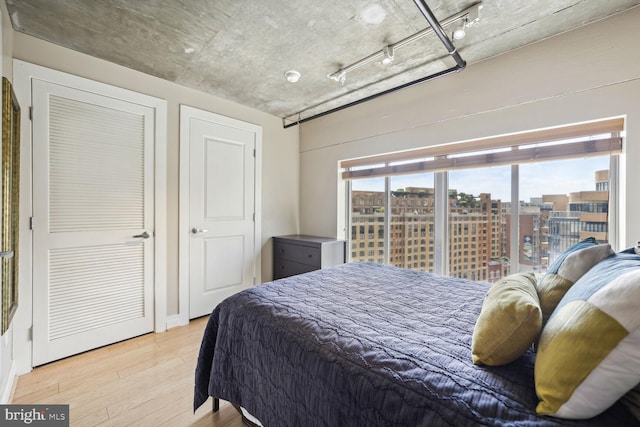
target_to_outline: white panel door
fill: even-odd
[[[189,269],[189,316],[193,318],[209,314],[222,299],[254,284],[254,207],[255,149],[256,133],[255,126],[234,121],[209,113],[201,112],[198,118],[192,117],[188,120],[190,153],[189,172],[189,216],[190,220]]]
[[[153,307],[154,235],[153,164],[154,112],[152,108],[35,79],[33,85],[33,359],[34,366],[152,331],[154,318]]]

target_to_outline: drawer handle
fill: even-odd
[[[310,254],[309,253],[308,258],[312,258],[312,254]]]

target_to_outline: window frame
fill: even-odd
[[[448,162],[448,167],[425,170],[423,166],[415,167],[427,155],[436,153],[436,158],[444,158],[449,152],[457,155],[466,151],[477,151],[478,147],[472,140],[461,143],[421,149],[342,161],[340,165],[346,188],[346,223],[351,230],[352,207],[351,203],[352,187],[352,179],[365,178],[384,177],[385,188],[384,203],[384,264],[389,264],[391,256],[391,176],[405,174],[416,174],[432,171],[434,175],[434,221],[433,229],[434,250],[433,273],[450,276],[449,249],[450,244],[448,204],[449,200],[449,172],[459,168]],[[571,158],[578,159],[588,155],[609,156],[609,179],[608,184],[609,200],[607,225],[608,229],[608,241],[614,249],[618,246],[620,228],[618,228],[620,176],[619,169],[623,138],[624,118],[615,118],[605,120],[517,134],[485,139],[481,141],[479,148],[492,148],[509,146],[512,151],[516,151],[519,145],[529,145],[558,140],[564,138],[588,137],[592,134],[610,133],[611,137],[598,139],[595,144],[571,143],[578,149],[570,150],[552,148],[544,158],[536,161],[542,162]],[[511,201],[511,218],[509,234],[510,252],[510,272],[517,272],[519,268],[519,255],[521,247],[519,236],[520,209],[519,196],[519,164],[535,161],[531,159],[519,160],[518,156],[513,156],[514,163],[505,163],[504,159],[509,159],[510,152],[495,164],[491,162],[492,156],[483,153],[465,167],[481,168],[509,164],[511,168]],[[597,152],[581,153],[581,150],[589,150],[593,148],[598,144]],[[393,162],[402,164],[393,167]],[[351,242],[351,232],[347,238]],[[367,170],[367,165],[373,166]]]

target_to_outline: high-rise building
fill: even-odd
[[[553,208],[549,216],[548,222],[544,230],[547,234],[548,250],[548,263],[552,263],[560,254],[573,245],[588,237],[595,237],[597,241],[603,243],[608,241],[609,175],[609,170],[595,171],[595,190],[575,192],[565,195],[543,195],[543,201],[552,203]]]
[[[499,200],[492,200],[490,194],[484,192],[478,196],[450,190],[449,195],[449,266],[451,276],[494,282],[510,272],[503,239],[504,222],[502,205]],[[434,266],[434,192],[432,188],[410,187],[391,192],[389,248],[389,264],[407,268],[432,271]],[[352,191],[352,210],[351,257],[353,261],[384,262],[385,220],[384,192]]]
[[[544,272],[557,256],[582,239],[592,236],[602,243],[608,241],[608,170],[595,172],[595,190],[575,192],[565,195],[546,195],[532,198],[529,203],[519,202],[518,271]],[[512,205],[492,198],[488,192],[476,196],[454,190],[449,190],[449,272],[451,276],[481,281],[494,282],[510,273],[511,238],[510,233]],[[397,266],[433,272],[435,256],[434,233],[434,212],[435,194],[433,188],[409,187],[390,192],[389,264]],[[352,198],[351,260],[385,263],[385,243],[386,238],[385,211],[385,192],[353,190]]]

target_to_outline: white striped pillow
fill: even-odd
[[[563,298],[543,329],[539,340],[535,368],[535,386],[540,401],[537,407],[537,413],[563,418],[583,419],[593,417],[606,409],[640,382],[640,293],[640,257],[632,252],[617,254],[600,262],[574,284]]]

